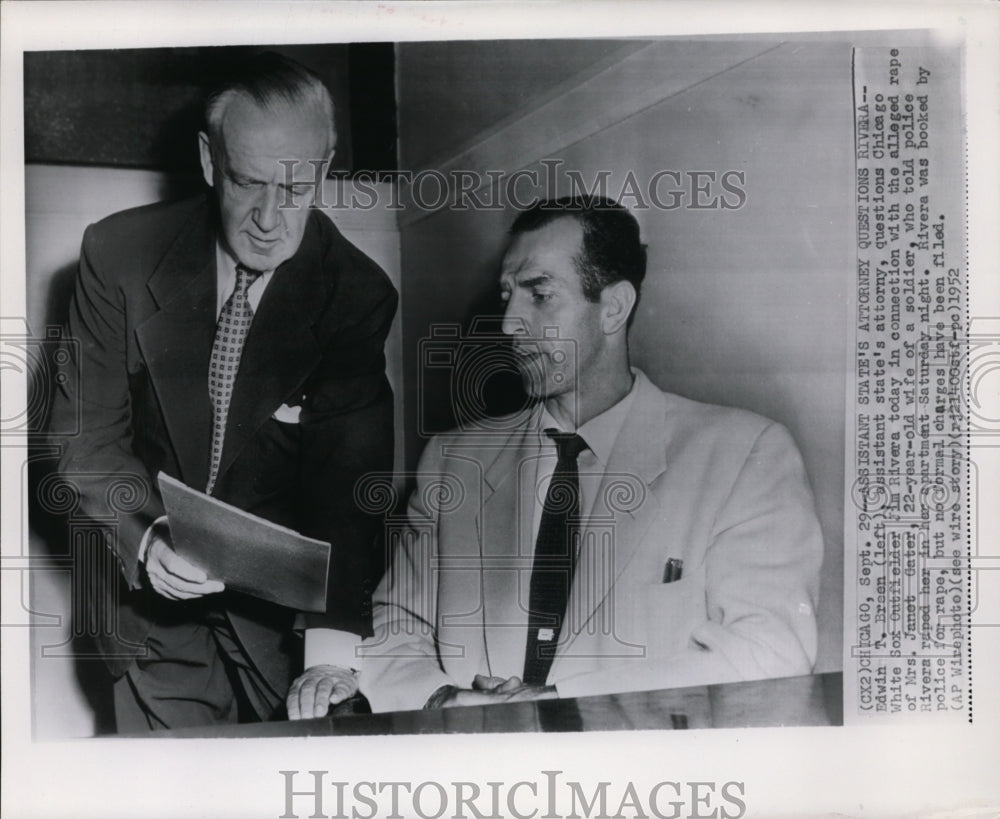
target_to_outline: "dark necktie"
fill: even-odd
[[[219,316],[209,367],[209,392],[214,411],[213,433],[210,470],[206,493],[211,494],[217,478],[221,460],[228,412],[243,347],[254,315],[247,297],[247,289],[262,273],[237,264],[236,271],[237,279],[234,291],[225,303]]]
[[[588,445],[578,434],[546,429],[546,433],[555,441],[558,452],[558,460],[547,491],[536,541],[530,587],[528,635],[523,680],[525,684],[544,685],[556,651],[575,568],[580,513],[578,456]]]

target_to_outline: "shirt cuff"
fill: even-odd
[[[306,628],[305,632],[304,653],[304,668],[308,669],[317,665],[334,665],[342,668],[357,669],[360,664],[360,658],[355,651],[362,639],[356,633],[326,628]]]
[[[158,518],[147,528],[140,541],[138,553],[138,561],[141,565],[145,563],[147,552],[153,535],[158,527],[165,526],[168,521],[167,515],[163,515]]]

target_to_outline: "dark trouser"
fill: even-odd
[[[283,705],[285,692],[275,692],[245,653],[224,610],[213,600],[199,600],[173,604],[168,615],[154,624],[146,643],[148,650],[147,657],[138,660],[114,686],[115,713],[118,733],[140,733],[158,729],[262,721],[273,718]]]

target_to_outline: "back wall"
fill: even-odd
[[[515,171],[525,172],[512,193],[521,203],[570,192],[570,170],[589,188],[604,175],[607,192],[634,210],[648,248],[648,274],[631,337],[632,360],[662,388],[700,400],[750,409],[785,424],[800,446],[812,482],[826,545],[820,600],[820,671],[841,668],[845,377],[847,286],[854,265],[851,197],[853,193],[851,47],[845,43],[695,41],[552,41],[526,48],[523,42],[404,44],[397,46],[400,145],[418,146],[410,155],[412,171],[470,171],[487,180],[490,169],[502,169],[501,194]],[[475,313],[497,311],[497,268],[515,208],[508,202],[496,208],[429,207],[436,195],[428,184],[400,217],[406,456],[412,470],[429,433],[453,423],[437,389],[427,390],[419,350],[436,324],[468,326]],[[502,104],[476,104],[502,92]],[[497,188],[477,191],[484,203]]]

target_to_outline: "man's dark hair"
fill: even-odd
[[[254,55],[233,67],[227,74],[207,95],[204,114],[206,129],[214,143],[221,137],[219,129],[225,109],[232,97],[241,94],[252,99],[259,107],[266,108],[282,102],[315,110],[326,119],[329,129],[329,151],[334,147],[333,103],[328,89],[317,75],[296,61],[272,51],[266,51]]]
[[[606,197],[589,195],[557,198],[538,201],[518,215],[510,229],[510,236],[535,231],[560,218],[568,217],[580,222],[583,234],[582,251],[575,260],[585,298],[593,302],[598,301],[604,288],[624,279],[632,284],[638,298],[646,270],[646,248],[641,242],[638,222],[624,206]]]

